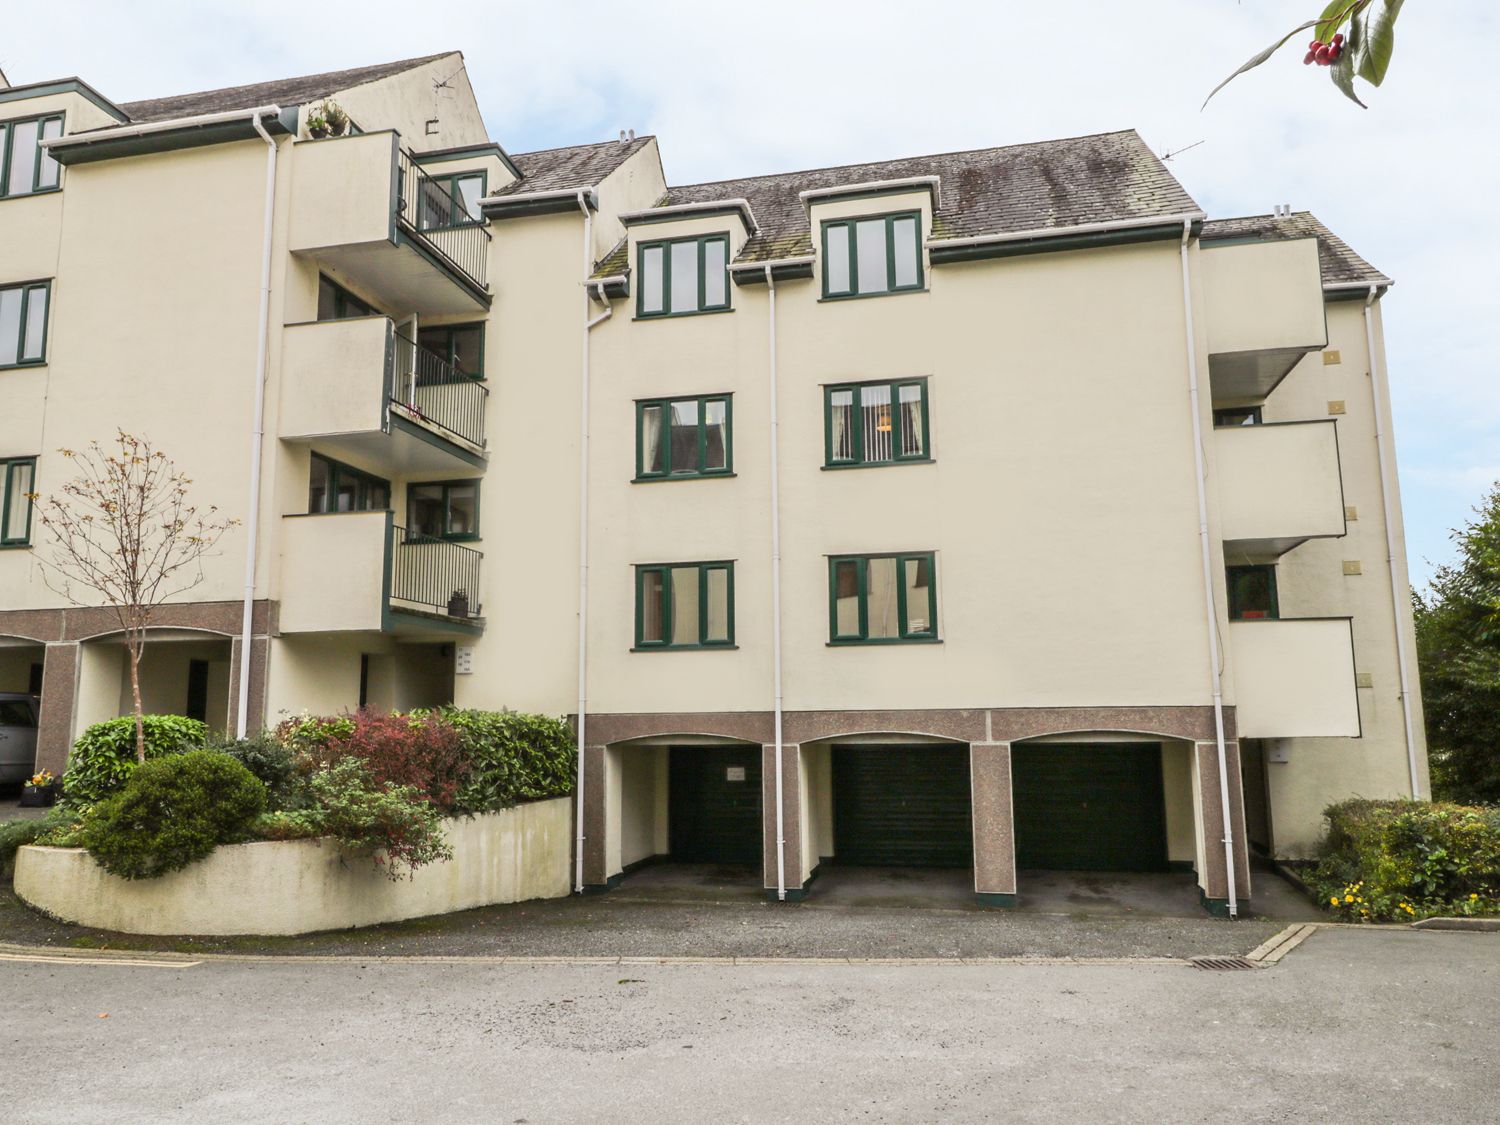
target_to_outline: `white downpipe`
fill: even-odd
[[[773,682],[775,764],[774,762],[777,893],[778,902],[786,898],[785,818],[783,776],[783,708],[780,513],[779,508],[779,434],[776,293],[771,266],[766,265],[765,274],[768,291],[768,378],[770,425],[770,473]]]
[[[236,736],[243,739],[248,732],[249,685],[253,643],[253,609],[255,590],[264,431],[264,405],[267,368],[273,238],[277,161],[277,144],[263,126],[262,116],[280,113],[279,108],[273,106],[253,111],[252,124],[267,146],[267,152],[257,350],[249,483],[249,493],[237,707]]]
[[[1377,298],[1379,287],[1371,284],[1364,305],[1364,314],[1368,360],[1375,419],[1375,433],[1380,479],[1388,567],[1391,585],[1399,681],[1412,799],[1420,799],[1420,772],[1414,732],[1408,665],[1403,626],[1402,584],[1400,580],[1390,470],[1390,460],[1387,447],[1390,437],[1385,428],[1384,421],[1387,405],[1384,398],[1381,374],[1378,369],[1372,305]]]
[[[1219,779],[1228,913],[1231,918],[1237,917],[1238,908],[1231,806],[1223,712],[1222,671],[1206,488],[1206,471],[1200,410],[1199,376],[1193,311],[1189,251],[1192,220],[1184,220],[1180,248],[1186,343],[1195,462],[1200,545],[1204,587]]]
[[[582,893],[584,889],[585,804],[584,799],[587,693],[587,646],[588,580],[590,393],[590,335],[593,327],[609,314],[592,319],[588,288],[592,265],[592,213],[589,206],[588,189],[578,189],[575,194],[584,219],[583,226],[581,288],[583,306],[581,372],[579,518],[579,589],[577,695],[576,834],[575,849],[575,893]]]

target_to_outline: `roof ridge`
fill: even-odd
[[[309,81],[369,71],[382,70],[384,74],[353,83],[354,86],[363,85],[454,54],[462,54],[461,50],[449,50],[429,55],[348,68],[246,82],[220,87],[140,98],[115,104],[129,113],[129,106],[222,94],[247,88]]]
[[[925,153],[874,160],[859,161],[755,175],[731,177],[714,180],[669,185],[669,190],[682,190],[718,184],[770,179],[836,171],[873,165],[890,164],[1001,151],[1007,149],[1064,143],[1101,137],[1134,134],[1139,137],[1138,129],[1132,128],[1102,131],[1065,137],[1028,141],[934,153]]]
[[[576,149],[593,148],[610,145],[618,145],[622,147],[634,142],[656,139],[655,134],[639,134],[631,141],[622,142],[617,139],[608,139],[597,142],[587,142],[579,144],[555,146],[523,152],[510,153],[513,158],[530,157]]]

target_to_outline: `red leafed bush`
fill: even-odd
[[[411,786],[423,794],[432,805],[443,811],[451,810],[458,789],[468,771],[458,731],[438,714],[417,716],[366,709],[353,715],[353,730],[337,744],[336,749],[359,760],[377,782],[385,786]]]

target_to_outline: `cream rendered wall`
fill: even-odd
[[[654,206],[666,194],[666,185],[657,141],[650,137],[645,145],[597,185],[599,210],[595,213],[591,235],[591,252],[595,263],[606,256],[618,243],[625,232],[617,217],[622,213]]]
[[[1194,862],[1196,858],[1195,813],[1192,754],[1193,748],[1189,742],[1165,741],[1161,745],[1161,756],[1165,805],[1168,860],[1176,862]]]
[[[74,707],[75,720],[74,733],[80,734],[91,725],[118,716],[122,685],[128,682],[125,648],[116,641],[98,641],[80,644],[77,686]]]
[[[620,863],[622,867],[653,856],[667,854],[669,846],[667,811],[668,807],[668,747],[664,746],[627,747],[619,751],[620,807],[619,833],[620,837]]]
[[[391,128],[399,131],[406,146],[416,152],[490,142],[460,51],[451,53],[419,67],[341,91],[332,97],[364,131]],[[429,134],[426,123],[434,117],[438,120]]]
[[[45,651],[42,645],[19,645],[0,647],[0,692],[27,692],[30,686],[31,670],[33,665],[41,665],[44,660]]]
[[[140,675],[143,711],[148,714],[184,715],[187,701],[189,665],[192,660],[208,661],[209,669],[206,714],[205,721],[211,730],[223,731],[227,725],[230,654],[230,641],[224,639],[197,641],[160,641],[146,644],[140,665]],[[116,714],[121,715],[133,712],[133,696],[127,667],[121,678],[121,689]]]
[[[1310,857],[1322,832],[1322,809],[1329,803],[1351,796],[1384,797],[1411,795],[1395,649],[1396,620],[1389,577],[1362,301],[1341,301],[1328,304],[1329,350],[1338,352],[1339,363],[1327,364],[1319,352],[1305,358],[1265,403],[1267,422],[1329,416],[1329,402],[1343,402],[1346,413],[1336,416],[1346,504],[1356,510],[1344,538],[1306,542],[1281,558],[1276,566],[1281,616],[1353,616],[1356,671],[1369,674],[1373,687],[1358,689],[1362,738],[1298,739],[1287,741],[1288,762],[1265,764],[1277,855],[1289,857]],[[1401,621],[1409,662],[1423,794],[1427,796],[1426,749],[1416,671],[1414,631],[1410,611],[1403,527],[1397,526]],[[1343,573],[1344,560],[1359,560],[1362,573],[1348,577]],[[1382,338],[1377,315],[1377,347]]]
[[[395,648],[390,640],[378,634],[341,633],[337,634],[287,635],[272,639],[268,674],[266,723],[272,727],[284,717],[305,712],[316,714],[335,714],[357,708],[361,652],[388,654]]]

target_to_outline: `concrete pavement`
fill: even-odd
[[[1216,974],[1182,966],[536,965],[204,961],[192,968],[0,962],[4,992],[7,1122],[488,1121],[532,1125],[555,1122],[966,1121],[1390,1120],[1493,1121],[1500,1094],[1494,1051],[1500,1036],[1500,935],[1325,928],[1271,969]]]

